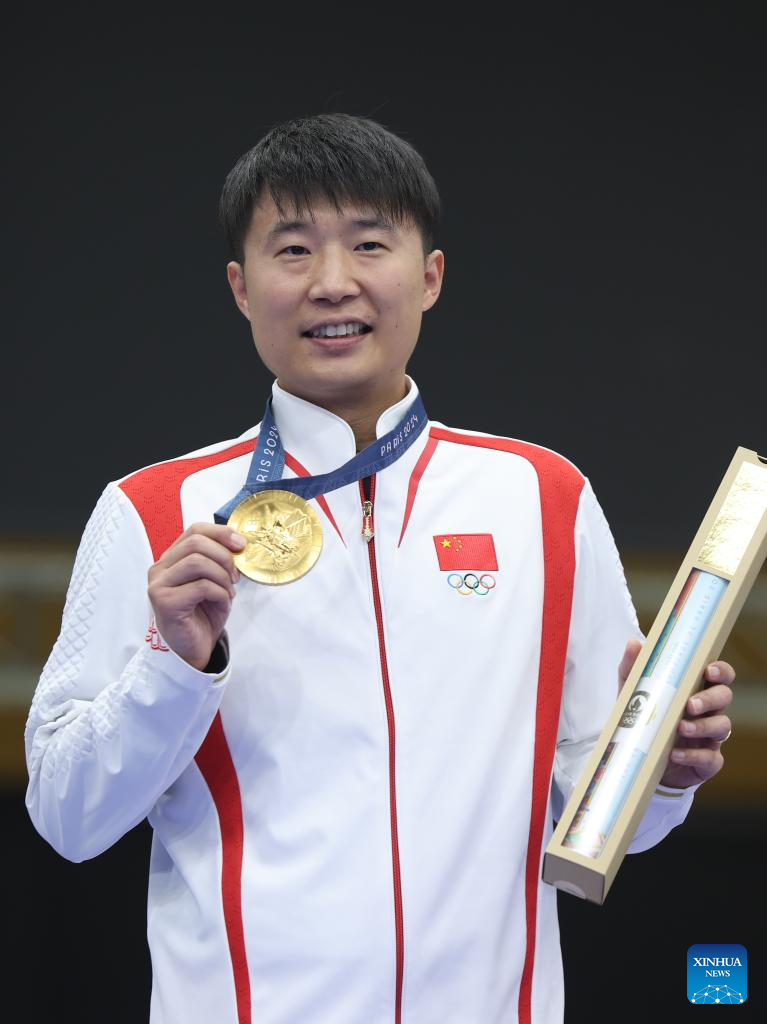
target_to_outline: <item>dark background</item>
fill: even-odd
[[[12,500],[3,503],[0,530],[79,533],[104,483],[140,467],[240,433],[260,417],[270,378],[257,359],[246,322],[235,309],[224,274],[228,254],[215,217],[220,188],[230,167],[275,121],[332,109],[374,116],[421,149],[444,196],[445,217],[437,244],[446,251],[445,293],[430,313],[412,367],[434,420],[535,441],[561,451],[588,473],[621,545],[687,546],[737,445],[767,451],[763,395],[765,362],[765,33],[759,4],[669,4],[650,13],[598,15],[581,4],[539,4],[537,17],[512,14],[508,27],[462,18],[426,25],[349,8],[273,25],[254,12],[220,19],[193,14],[76,22],[70,9],[18,25],[5,34],[3,62],[11,97],[5,163],[5,334],[11,366],[2,406],[13,448]]]
[[[273,123],[297,115],[338,110],[375,117],[421,149],[441,189],[446,213],[437,244],[446,251],[446,285],[411,365],[433,419],[534,441],[563,452],[591,478],[621,549],[685,551],[737,445],[767,453],[765,412],[765,45],[767,37],[760,3],[668,4],[627,10],[541,3],[534,10],[465,8],[456,16],[355,5],[265,15],[260,9],[141,14],[16,13],[6,22],[0,57],[5,80],[3,428],[7,460],[0,532],[5,537],[78,537],[104,483],[140,467],[240,433],[259,418],[270,382],[225,283],[226,246],[215,222],[219,190],[230,167]],[[764,935],[753,901],[764,888],[764,807],[721,816],[700,814],[656,849],[627,860],[603,909],[562,896],[563,941],[568,978],[568,1022],[645,1020],[647,1012],[692,1013],[685,999],[685,952],[693,942],[742,942],[752,956],[752,992],[740,1015],[759,1004],[758,963]],[[143,935],[148,827],[142,826],[92,864],[67,865],[33,833],[16,792],[2,804],[15,975],[26,1020],[142,1021],[147,1013],[148,959]]]

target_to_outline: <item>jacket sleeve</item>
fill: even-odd
[[[618,667],[628,640],[634,638],[644,641],[628,590],[622,566],[610,529],[588,481],[585,481],[576,522],[576,566],[572,613],[554,770],[553,807],[555,819],[560,816],[595,746],[605,722],[618,698]],[[679,790],[659,786],[653,794],[628,850],[632,853],[647,849],[665,837],[671,829],[683,822],[691,806],[695,787]]]
[[[144,528],[132,504],[116,484],[107,485],[83,533],[67,594],[60,634],[46,663],[34,695],[24,735],[29,781],[25,803],[36,829],[59,853],[75,862],[100,854],[147,815],[157,800],[189,764],[206,735],[222,698],[227,670],[218,674],[195,670],[164,645],[156,632],[148,632],[152,609],[147,594],[147,570],[154,561]]]

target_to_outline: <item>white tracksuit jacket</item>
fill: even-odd
[[[75,862],[96,856],[147,816],[153,828],[147,927],[153,966],[152,1023],[161,1024],[556,1024],[563,1018],[563,985],[555,890],[541,881],[541,859],[557,810],[568,796],[617,696],[617,668],[627,638],[640,635],[611,533],[587,480],[564,458],[544,448],[430,422],[405,455],[373,479],[373,541],[362,539],[361,484],[348,485],[313,502],[323,525],[324,547],[315,568],[293,584],[271,587],[241,579],[227,626],[230,651],[219,674],[196,671],[173,653],[152,627],[146,570],[188,525],[211,517],[244,483],[258,430],[108,484],[87,526],[75,562],[61,630],[35,693],[27,728],[28,809],[36,827],[58,852]],[[274,413],[287,453],[286,476],[330,472],[356,454],[351,427],[332,414],[275,386]],[[461,595],[439,563],[435,537],[490,534],[497,562],[490,593]],[[631,849],[646,849],[686,817],[692,793],[654,795]],[[417,393],[412,381],[409,395],[379,418],[377,436],[393,428]]]

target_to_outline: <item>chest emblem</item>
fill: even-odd
[[[462,596],[487,596],[496,586],[495,576],[489,573],[484,573],[480,575],[471,572],[465,573],[452,572],[447,575],[447,582],[449,586]]]
[[[498,565],[492,534],[485,533],[457,534],[433,535],[439,568],[443,571],[497,571]]]
[[[446,534],[433,536],[439,569],[447,573],[447,584],[461,596],[486,596],[496,587],[496,580],[490,571],[497,571],[498,565],[492,534],[486,533],[476,534]]]
[[[145,641],[150,644],[151,649],[165,652],[169,650],[168,646],[164,642],[156,627],[154,617],[152,617],[149,624],[145,637]]]

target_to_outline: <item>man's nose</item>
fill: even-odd
[[[344,298],[356,296],[360,293],[360,287],[354,269],[353,259],[350,254],[337,250],[326,252],[318,256],[313,263],[308,297],[314,301],[326,300],[335,303],[341,302]]]

